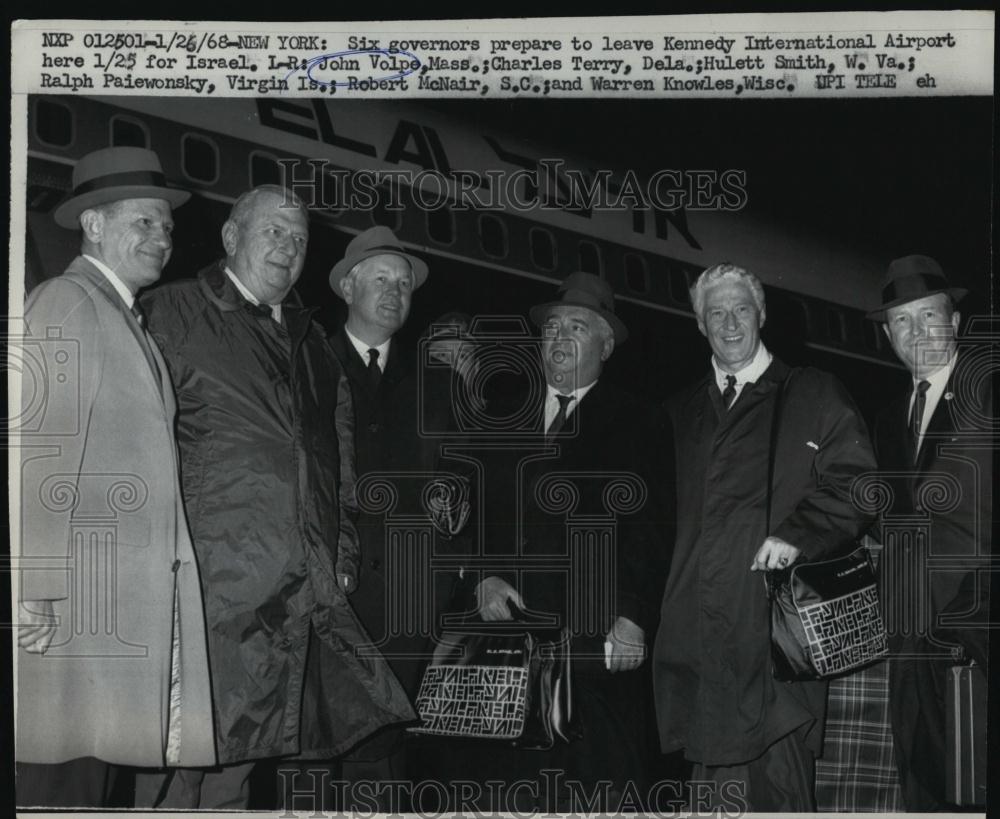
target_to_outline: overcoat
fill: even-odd
[[[667,405],[676,443],[678,500],[678,534],[663,599],[653,670],[661,748],[666,752],[683,748],[687,758],[711,766],[740,764],[759,757],[774,741],[799,728],[815,753],[821,746],[826,687],[825,682],[787,683],[772,679],[769,634],[769,612],[763,573],[749,571],[755,554],[768,535],[780,537],[812,559],[845,545],[864,531],[872,519],[853,504],[850,491],[855,478],[876,467],[866,427],[845,389],[830,375],[814,369],[792,370],[776,358],[758,381],[745,387],[727,413],[713,373],[671,399]],[[768,454],[777,384],[790,376],[784,392],[776,449],[770,531],[766,531]]]
[[[434,617],[441,609],[451,584],[443,572],[432,573],[432,566],[407,563],[406,568],[392,565],[386,523],[407,518],[420,528],[428,523],[423,491],[442,467],[441,446],[456,438],[446,434],[451,427],[450,403],[437,378],[428,384],[415,351],[406,348],[397,338],[391,343],[385,369],[375,388],[369,379],[367,367],[341,328],[331,339],[331,347],[349,383],[354,411],[356,471],[364,493],[357,525],[360,548],[358,586],[349,598],[361,621],[410,696],[414,697],[431,652],[430,635],[435,630]],[[375,488],[379,484],[391,487],[392,502],[386,505],[364,501],[388,496]],[[418,608],[431,617],[416,616],[417,611],[401,611],[405,601],[419,599]],[[432,532],[433,553],[441,551],[441,538]]]
[[[165,766],[175,592],[177,601],[181,691],[180,765],[205,767],[215,763],[212,709],[203,610],[198,568],[184,517],[174,434],[175,404],[165,362],[110,283],[91,262],[79,256],[62,276],[40,284],[26,303],[21,428],[20,600],[52,600],[61,623],[45,655],[18,652],[17,761],[54,764],[89,755],[116,764],[158,767]]]
[[[352,519],[355,509],[351,402],[348,386],[321,331],[293,296],[284,302],[282,325],[241,297],[219,263],[203,270],[196,279],[163,286],[144,297],[152,332],[164,352],[176,388],[184,496],[204,587],[220,763],[235,762],[280,755],[335,756],[384,725],[415,717],[398,682],[383,665],[355,654],[354,646],[369,642],[336,578],[337,572],[356,576],[357,544]]]
[[[888,500],[880,517],[883,550],[879,566],[880,590],[893,654],[910,656],[908,660],[893,659],[890,663],[890,707],[904,801],[908,810],[935,810],[945,802],[945,674],[952,663],[951,647],[962,647],[966,657],[985,667],[988,654],[989,572],[975,570],[990,558],[992,537],[994,447],[992,385],[979,356],[959,354],[943,394],[930,418],[916,459],[909,426],[912,385],[880,413],[874,432],[882,483],[892,491],[879,493]],[[985,712],[974,717],[985,720]]]
[[[489,574],[501,577],[518,590],[531,613],[552,615],[555,624],[570,628],[574,695],[583,739],[555,746],[548,752],[514,751],[511,767],[513,777],[537,777],[543,768],[559,769],[568,778],[590,784],[606,779],[620,790],[626,781],[642,782],[646,765],[646,714],[651,698],[648,660],[636,670],[611,673],[605,666],[605,637],[618,617],[626,617],[645,631],[647,655],[657,623],[657,604],[673,540],[673,466],[669,443],[662,440],[662,428],[649,405],[602,378],[585,394],[559,434],[544,442],[542,402],[538,401],[538,433],[529,441],[503,443],[488,456],[483,550],[479,559],[480,571],[467,579],[472,583]],[[494,756],[502,767],[505,755]]]

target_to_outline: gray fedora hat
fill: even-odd
[[[153,151],[135,147],[110,147],[89,153],[77,161],[72,174],[73,189],[69,198],[55,210],[54,219],[59,226],[69,229],[79,228],[79,216],[87,209],[119,200],[148,198],[165,200],[174,208],[186,202],[191,196],[190,192],[168,186],[158,156]]]
[[[342,298],[341,283],[343,279],[352,268],[360,262],[368,258],[379,255],[397,255],[409,261],[414,277],[414,289],[420,287],[428,276],[428,266],[422,259],[405,251],[392,230],[384,226],[375,226],[364,231],[353,238],[346,248],[344,257],[333,266],[329,280],[330,286],[334,293]]]
[[[529,314],[533,322],[541,328],[550,310],[556,306],[574,306],[585,307],[602,316],[613,329],[615,344],[622,344],[628,337],[627,328],[614,312],[614,293],[610,283],[592,273],[576,272],[569,275],[558,288],[556,300],[531,307]]]
[[[881,293],[882,303],[877,309],[866,314],[866,318],[879,322],[884,322],[886,318],[886,311],[890,308],[940,293],[947,293],[955,303],[965,296],[968,292],[965,288],[952,287],[939,263],[929,256],[916,254],[893,260],[890,264],[883,280]]]

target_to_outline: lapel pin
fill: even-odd
[[[953,400],[954,396],[953,392],[948,391],[943,396],[945,400],[949,401]]]

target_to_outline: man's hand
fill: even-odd
[[[18,645],[30,653],[44,654],[48,648],[54,636],[56,629],[56,620],[52,601],[48,600],[19,602],[18,629]]]
[[[619,616],[606,637],[606,643],[610,645],[606,663],[610,672],[631,671],[637,669],[642,663],[645,657],[645,638],[643,629],[626,617]]]
[[[522,610],[526,608],[519,592],[503,579],[490,576],[480,582],[476,588],[476,597],[479,614],[484,621],[493,621],[512,620],[513,616],[507,605],[507,600],[511,601]]]
[[[798,548],[778,538],[771,536],[766,539],[758,551],[751,566],[751,571],[761,571],[779,569],[784,569],[793,563],[801,553]]]

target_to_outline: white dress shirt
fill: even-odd
[[[355,336],[345,327],[345,333],[348,339],[361,358],[367,368],[369,361],[368,350],[373,349],[378,350],[379,354],[377,362],[380,371],[384,373],[387,362],[390,346],[392,339],[391,337],[380,345],[374,347],[366,344]]]
[[[563,393],[548,384],[545,405],[544,428],[547,431],[558,413],[560,405],[556,395],[568,395],[572,396],[574,400],[570,401],[567,406],[566,415],[567,420],[570,417],[585,395],[593,388],[597,382],[596,380],[588,385],[577,389],[569,393]]]
[[[260,301],[239,279],[227,265],[224,271],[236,288],[246,300],[257,306],[261,305]],[[271,311],[273,320],[280,324],[282,315],[280,303],[273,305],[267,305]]]
[[[88,254],[83,254],[83,257],[92,263],[112,285],[130,310],[134,304],[135,296],[131,291],[109,267],[100,260]]]
[[[760,343],[754,357],[749,364],[734,374],[736,378],[735,388],[736,392],[733,400],[733,404],[738,399],[744,386],[755,382],[760,378],[770,365],[772,361],[772,356],[763,343]],[[713,354],[711,361],[715,374],[716,382],[719,387],[720,391],[725,391],[728,373],[720,368]]]

